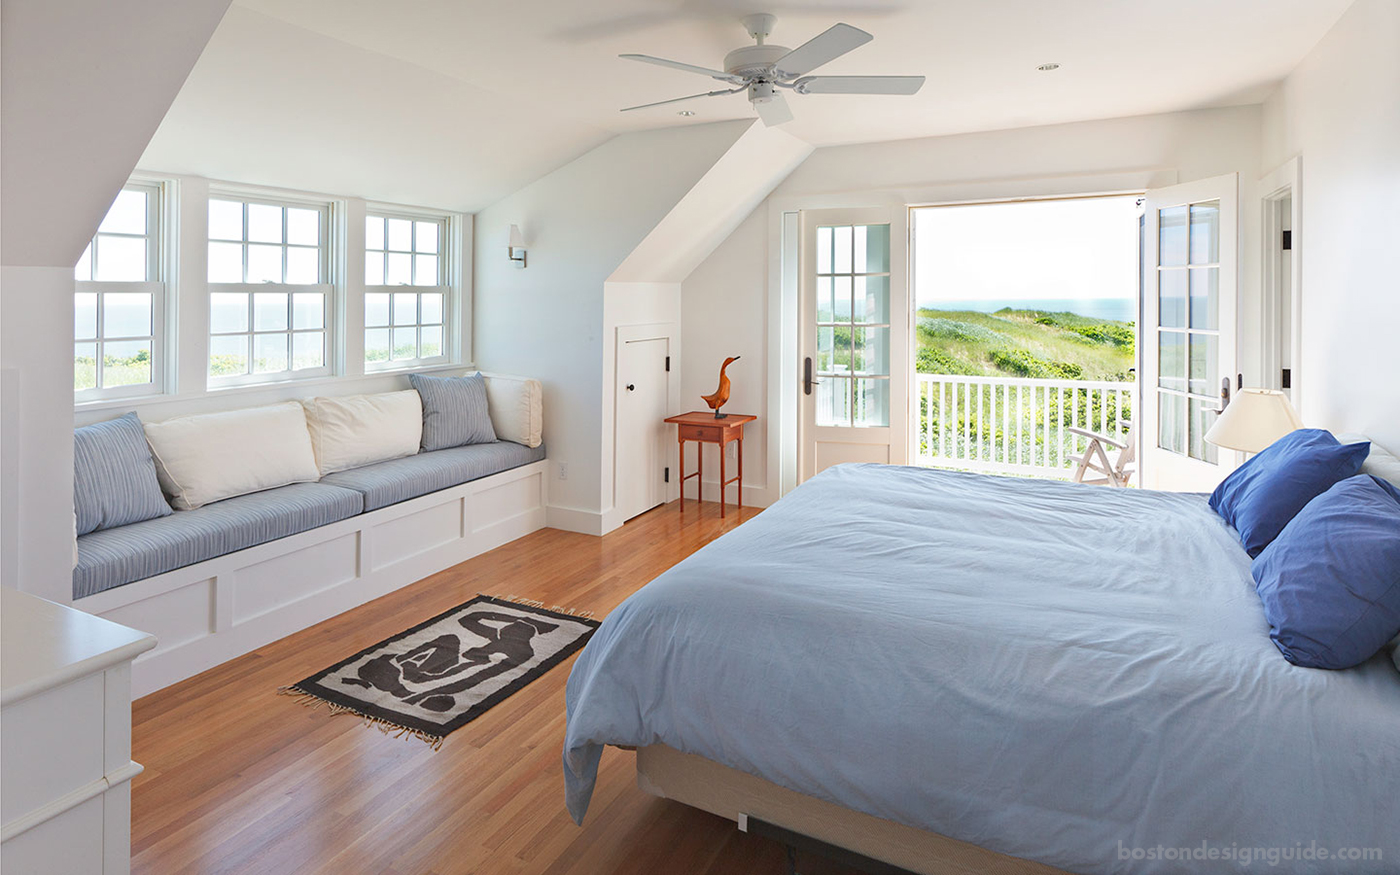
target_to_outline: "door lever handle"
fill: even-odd
[[[803,378],[804,384],[804,394],[811,395],[813,386],[820,384],[820,381],[813,379],[812,373],[812,359],[808,356],[804,361],[804,374]]]

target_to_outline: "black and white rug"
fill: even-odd
[[[545,609],[541,603],[479,595],[468,602],[376,644],[279,692],[296,696],[311,706],[329,703],[332,713],[353,713],[389,732],[411,735],[439,747],[444,737],[485,712],[545,673],[584,646],[600,622],[559,608]]]

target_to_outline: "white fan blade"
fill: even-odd
[[[738,83],[744,81],[741,77],[734,76],[723,71],[697,66],[641,54],[620,54],[620,58],[642,62],[699,74],[723,81]]]
[[[912,95],[919,91],[925,80],[924,76],[816,76],[799,78],[794,84],[795,90],[803,94],[855,94],[878,95]]]
[[[716,96],[733,94],[744,89],[742,88],[733,89],[719,90],[691,95],[640,105],[623,108],[621,111],[629,111],[664,105],[693,99]]]
[[[753,105],[765,125],[771,127],[782,125],[792,120],[793,116],[790,108],[782,95],[778,94],[765,101],[754,101]]]
[[[801,76],[872,40],[871,34],[844,23],[838,23],[781,58],[774,65],[780,76],[786,78]]]

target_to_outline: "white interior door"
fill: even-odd
[[[802,481],[835,463],[870,462],[902,464],[907,461],[909,409],[909,309],[906,279],[907,211],[900,207],[801,212],[801,242],[799,360],[799,470]]]
[[[617,392],[616,453],[614,463],[616,502],[624,520],[632,518],[665,502],[664,469],[666,465],[664,420],[668,415],[668,372],[669,340],[665,336],[639,339],[620,339],[617,369]]]
[[[1184,491],[1210,491],[1236,463],[1236,454],[1204,442],[1204,435],[1237,386],[1238,181],[1236,173],[1147,192],[1145,207],[1144,299],[1142,309],[1142,482],[1150,488]]]

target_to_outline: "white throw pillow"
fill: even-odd
[[[388,393],[339,397],[318,397],[304,401],[307,427],[321,475],[382,461],[413,455],[418,452],[422,431],[422,401],[416,389]]]
[[[1363,441],[1371,441],[1371,447],[1367,458],[1361,468],[1361,473],[1376,476],[1400,487],[1400,459],[1393,454],[1364,435],[1343,433],[1335,436],[1341,443],[1353,443]]]
[[[180,417],[144,425],[154,458],[160,483],[176,510],[190,510],[218,500],[299,482],[317,481],[319,476],[302,405],[295,401],[264,407]]]
[[[497,439],[515,442],[533,448],[542,443],[542,385],[538,380],[503,376],[485,375],[489,414]]]

